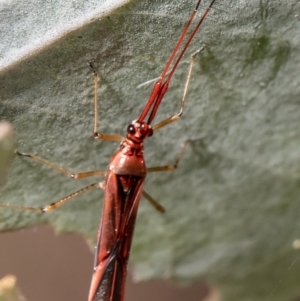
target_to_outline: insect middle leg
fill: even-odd
[[[188,139],[183,142],[183,143],[178,154],[177,155],[173,164],[166,165],[147,168],[147,172],[153,172],[170,171],[175,170],[178,166],[180,159],[181,159],[187,144],[201,140],[202,139]],[[162,213],[165,213],[165,208],[161,205],[154,199],[144,190],[143,191],[143,195],[150,203],[156,210]]]
[[[175,159],[175,162],[172,164],[161,166],[147,168],[147,172],[154,172],[167,171],[171,171],[177,168],[180,160],[181,159],[184,152],[185,148],[187,144],[198,140],[200,139],[186,139],[183,143],[178,154],[177,155]]]
[[[20,156],[23,156],[28,157],[46,166],[63,174],[69,178],[74,179],[80,179],[93,176],[104,176],[105,174],[105,172],[97,170],[93,171],[82,172],[78,173],[72,173],[68,171],[37,156],[33,154],[29,153],[22,153],[18,151],[16,151],[16,154]]]

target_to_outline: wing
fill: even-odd
[[[108,170],[105,188],[105,194],[101,222],[99,230],[95,257],[94,272],[91,285],[89,297],[88,301],[122,301],[124,297],[124,288],[127,269],[127,265],[138,207],[141,196],[144,177],[130,176],[123,176],[117,175]]]

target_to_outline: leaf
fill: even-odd
[[[184,113],[180,121],[158,132],[145,143],[148,167],[172,163],[183,141],[187,138],[202,138],[188,146],[176,172],[149,174],[144,189],[167,209],[166,215],[157,214],[146,201],[141,204],[134,237],[131,258],[137,279],[170,278],[189,282],[200,277],[216,282],[226,300],[288,300],[299,295],[298,251],[293,248],[293,241],[299,238],[300,183],[299,34],[299,3],[295,1],[217,1],[189,49],[189,55],[206,43],[207,48],[196,60]],[[135,1],[102,17],[90,18],[89,9],[78,14],[84,21],[76,27],[61,25],[57,17],[47,25],[48,19],[59,11],[65,16],[61,18],[75,24],[65,7],[53,5],[54,12],[48,9],[45,18],[41,13],[40,22],[20,23],[23,30],[4,35],[3,44],[9,66],[3,67],[1,75],[1,117],[13,123],[20,151],[32,152],[73,172],[100,169],[104,170],[117,144],[94,141],[92,133],[93,125],[93,77],[86,63],[91,60],[99,72],[100,132],[124,135],[127,124],[139,115],[151,91],[151,85],[138,86],[159,75],[194,5],[194,1],[162,1]],[[1,196],[1,203],[32,205],[40,206],[53,202],[93,181],[72,181],[25,158],[16,158],[5,189]],[[102,193],[94,190],[50,214],[40,216],[32,213],[1,210],[0,227],[5,231],[47,222],[60,232],[78,232],[90,239],[94,239],[100,216]],[[157,122],[178,112],[187,73],[189,58],[187,54],[175,75],[167,96],[160,107]],[[40,29],[42,38],[54,24],[61,34],[35,49],[27,34],[31,32],[34,38]],[[18,42],[24,33],[23,44],[30,43],[27,59],[14,58]],[[27,11],[19,11],[20,16]]]

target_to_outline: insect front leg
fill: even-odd
[[[189,85],[191,77],[192,71],[194,64],[195,57],[200,53],[207,47],[205,45],[191,55],[189,69],[183,94],[183,96],[181,100],[181,103],[179,113],[176,114],[168,118],[153,126],[153,131],[155,131],[165,126],[178,120],[179,120],[183,113],[185,101]]]
[[[98,131],[98,84],[99,78],[98,74],[96,70],[91,62],[89,62],[89,66],[90,66],[93,72],[94,78],[94,135],[95,139],[102,140],[121,141],[125,139],[122,136],[118,135],[112,135],[100,133]]]

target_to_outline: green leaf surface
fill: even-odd
[[[158,166],[172,163],[183,141],[188,138],[202,138],[188,146],[177,170],[173,172],[149,174],[144,189],[167,209],[166,215],[159,214],[145,201],[141,201],[130,260],[137,279],[172,278],[187,281],[204,278],[217,284],[226,300],[291,300],[300,294],[299,282],[300,270],[295,240],[299,238],[300,190],[300,50],[300,3],[296,1],[235,1],[217,1],[188,51],[189,55],[206,43],[207,49],[197,57],[183,116],[180,121],[159,131],[145,142],[147,166]],[[0,31],[2,44],[0,79],[0,117],[14,124],[19,151],[34,153],[73,172],[100,169],[104,171],[118,143],[93,141],[93,77],[86,63],[92,60],[100,75],[99,91],[100,107],[100,132],[124,135],[127,124],[137,118],[148,98],[153,84],[139,86],[159,75],[196,1],[134,1],[111,12],[90,14],[97,9],[77,7],[76,13],[57,2],[51,1],[52,7],[39,14],[39,20],[31,20],[30,13],[33,8],[18,10],[9,27]],[[94,181],[73,181],[26,158],[16,158],[4,191],[1,192],[0,202],[31,206],[46,205]],[[103,194],[97,190],[88,193],[52,213],[43,215],[0,209],[0,229],[6,231],[48,222],[59,232],[77,232],[94,241],[100,217]],[[160,108],[156,121],[160,121],[178,111],[188,69],[189,56],[187,54],[178,69]],[[14,10],[15,3],[7,2],[7,14]],[[205,0],[202,9],[209,3]]]

